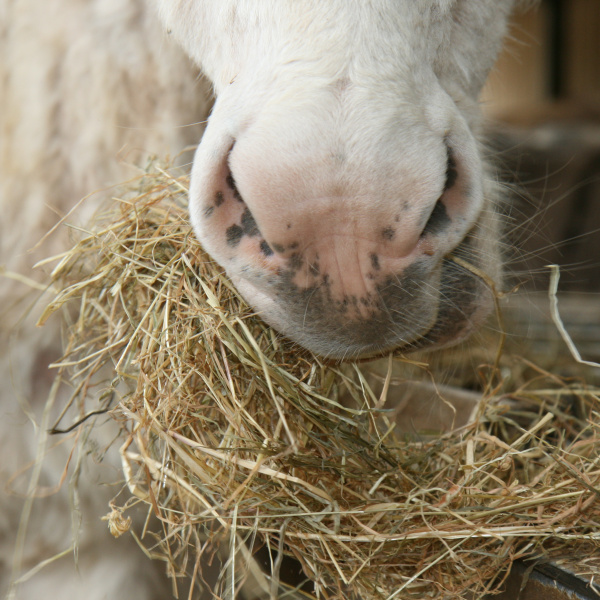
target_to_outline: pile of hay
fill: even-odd
[[[390,377],[376,390],[367,364],[331,365],[289,343],[256,317],[196,241],[186,220],[187,179],[156,169],[144,176],[135,190],[122,193],[61,258],[52,275],[57,294],[41,320],[59,310],[69,324],[66,353],[59,365],[59,376],[73,385],[70,408],[55,426],[56,431],[89,424],[95,414],[107,409],[122,426],[121,454],[126,488],[113,504],[108,524],[116,535],[128,529],[127,510],[142,502],[160,519],[156,532],[136,532],[151,556],[163,556],[175,576],[184,572],[200,586],[212,553],[223,572],[211,584],[217,597],[233,598],[249,572],[262,585],[266,597],[286,588],[279,571],[283,554],[296,558],[311,585],[298,595],[329,599],[460,598],[469,591],[475,598],[498,587],[512,561],[523,556],[552,559],[563,565],[576,555],[579,574],[600,577],[600,403],[597,392],[576,381],[564,381],[515,357],[502,357],[499,369],[493,365],[496,348],[490,350],[487,365],[463,361],[470,387],[479,386],[485,397],[472,423],[458,430],[431,438],[398,434],[384,400],[392,388]],[[396,356],[393,361],[425,378],[436,377],[433,365]],[[271,566],[261,576],[251,556],[261,547],[271,550]]]

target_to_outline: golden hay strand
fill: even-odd
[[[367,364],[329,364],[281,338],[251,311],[192,235],[186,216],[186,179],[157,169],[144,176],[135,190],[120,194],[61,259],[51,275],[58,292],[40,321],[59,311],[70,322],[66,353],[58,365],[60,376],[72,385],[74,407],[54,425],[57,432],[107,408],[122,426],[121,453],[127,492],[114,501],[107,519],[116,536],[131,528],[126,509],[137,502],[145,503],[160,520],[153,537],[148,530],[139,544],[168,561],[173,574],[183,570],[200,583],[200,557],[219,552],[223,571],[214,593],[230,598],[252,564],[250,556],[260,545],[296,557],[320,598],[461,598],[468,590],[475,598],[499,585],[501,575],[516,557],[545,557],[561,561],[572,555],[586,558],[577,565],[583,575],[600,577],[600,455],[600,404],[595,390],[575,381],[564,381],[519,357],[502,356],[500,369],[493,368],[496,345],[486,352],[481,367],[472,367],[473,356],[462,363],[470,385],[487,390],[476,420],[458,430],[436,436],[404,435],[399,431],[385,398],[396,383],[391,369],[381,377]],[[440,383],[433,359],[390,358],[385,364]],[[440,360],[440,371],[451,365],[445,381],[458,377],[460,354]],[[275,575],[265,597],[280,585]]]

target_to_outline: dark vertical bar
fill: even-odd
[[[567,47],[566,42],[566,22],[567,4],[568,0],[547,0],[548,12],[548,25],[550,53],[548,66],[549,70],[549,83],[548,81],[549,92],[552,99],[560,99],[566,94],[565,83],[565,71]]]

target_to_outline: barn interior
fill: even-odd
[[[558,264],[561,268],[560,291],[564,299],[567,320],[571,320],[586,351],[598,359],[600,350],[598,345],[600,314],[596,309],[600,284],[600,8],[597,0],[544,0],[541,4],[518,11],[514,16],[508,41],[483,93],[482,103],[489,122],[491,150],[498,159],[499,176],[511,186],[511,202],[506,209],[508,235],[519,249],[509,259],[514,282],[522,284],[534,304],[547,289],[547,264]]]
[[[591,385],[600,386],[600,369],[582,366],[572,359],[551,316],[548,294],[550,274],[547,264],[559,264],[561,271],[558,295],[561,319],[584,359],[600,363],[600,0],[543,0],[535,7],[522,7],[514,17],[507,45],[484,91],[482,100],[487,120],[488,153],[499,179],[507,187],[509,200],[503,209],[506,217],[508,280],[506,288],[515,290],[501,299],[509,333],[507,346],[533,358],[558,377],[582,377]],[[492,596],[501,600],[577,600],[598,598],[599,588],[569,572],[569,560],[576,564],[578,556],[566,557],[559,565],[516,561],[502,594]],[[283,553],[264,547],[255,556],[267,573],[277,570],[288,591],[278,597],[313,598],[311,586],[297,562],[284,557]],[[398,411],[414,430],[422,411],[430,428],[432,413],[439,411],[441,425],[455,419],[444,412],[437,384],[428,391],[422,386],[415,389],[421,401],[407,407],[410,394],[399,384],[393,384],[404,400]],[[456,418],[467,422],[482,394],[468,387],[450,399],[460,413],[460,401],[465,401],[464,410]],[[248,587],[238,597],[250,600],[277,598],[275,586],[260,595]],[[214,563],[203,567],[206,579],[216,578]],[[180,583],[179,597],[198,597]],[[424,403],[427,392],[438,405]],[[447,397],[453,393],[450,385],[442,391]],[[385,372],[378,378],[376,383],[386,379]]]
[[[561,314],[582,355],[595,362],[600,359],[600,167],[600,6],[596,0],[544,0],[538,4],[527,3],[514,15],[505,48],[482,93],[482,104],[487,118],[489,152],[495,162],[498,178],[507,185],[509,201],[505,207],[506,222],[508,287],[518,286],[520,293],[511,298],[511,317],[520,324],[519,329],[535,344],[534,355],[554,352],[550,347],[558,338],[555,329],[548,326],[547,298],[550,264],[559,265]]]
[[[511,206],[508,210],[509,227],[516,230],[516,242],[521,248],[521,256],[516,257],[514,271],[539,273],[547,263],[560,264],[563,272],[561,288],[567,292],[600,292],[600,263],[594,249],[600,248],[600,204],[596,201],[600,195],[600,7],[596,0],[544,0],[539,6],[517,12],[513,20],[507,45],[490,77],[482,98],[484,110],[491,120],[492,149],[498,153],[500,174],[515,186]]]
[[[561,271],[559,291],[561,317],[582,356],[591,361],[600,361],[600,5],[597,0],[543,0],[540,5],[524,7],[514,15],[509,38],[481,98],[489,120],[490,150],[498,159],[499,176],[510,186],[511,201],[505,210],[507,218],[507,234],[518,250],[509,258],[511,282],[521,289],[510,301],[510,317],[531,345],[532,355],[550,357],[561,345],[556,329],[551,326],[547,308],[548,264],[558,264]],[[500,600],[536,600],[542,598],[568,599],[597,597],[597,593],[565,570],[516,563]],[[593,369],[589,376],[598,381]]]

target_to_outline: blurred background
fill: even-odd
[[[512,270],[528,289],[547,290],[547,280],[543,266],[551,262],[561,265],[560,290],[574,292],[600,292],[600,0],[544,0],[534,8],[518,11],[513,21],[508,42],[483,94],[484,109],[490,118],[490,154],[499,159],[498,167],[501,178],[513,187],[513,200],[506,210],[509,221],[509,231],[520,250],[511,261]],[[600,294],[594,298],[600,304]]]

